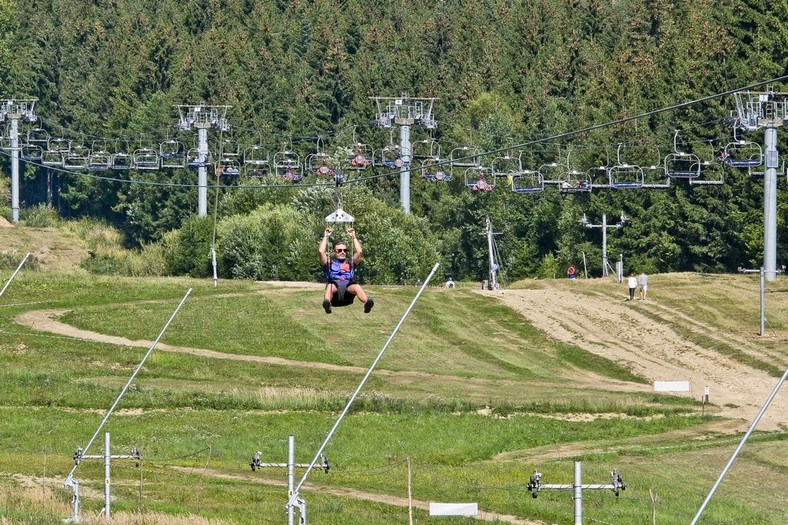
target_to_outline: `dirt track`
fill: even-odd
[[[575,293],[571,286],[546,286],[533,289],[513,289],[478,292],[496,298],[525,317],[535,326],[557,340],[573,344],[619,363],[651,381],[689,380],[692,390],[684,394],[700,400],[706,386],[710,387],[710,411],[722,416],[739,420],[736,430],[746,430],[778,381],[764,372],[745,365],[712,349],[700,347],[673,331],[669,326],[655,322],[645,314],[657,311],[662,317],[676,319],[686,326],[710,339],[734,345],[746,352],[757,353],[760,349],[754,348],[750,337],[729,333],[720,333],[692,320],[689,316],[660,304],[659,300],[633,301],[614,300],[600,293]],[[34,329],[76,338],[126,346],[149,347],[152,341],[132,341],[126,338],[83,330],[58,321],[64,311],[38,310],[21,313],[15,320]],[[160,343],[158,349],[165,351],[188,353],[210,358],[240,360],[335,370],[363,374],[365,368],[298,361],[272,357],[227,354],[206,349],[175,347]],[[757,426],[761,430],[788,429],[788,399],[784,392],[779,392]],[[624,391],[643,390],[640,385],[626,384],[587,374],[575,383],[582,388],[614,388]],[[409,377],[416,376],[425,379],[435,375],[416,372],[395,372],[380,370],[380,375]],[[288,283],[289,287],[315,287],[314,283]],[[445,381],[465,380],[441,376]],[[584,280],[575,286],[590,286]]]

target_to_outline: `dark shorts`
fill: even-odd
[[[331,306],[346,306],[352,304],[356,298],[355,294],[347,290],[348,286],[355,283],[355,281],[330,281],[329,283],[337,286],[337,290],[333,295],[331,301]]]

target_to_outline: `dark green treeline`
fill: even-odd
[[[211,141],[229,140],[240,145],[264,143],[273,151],[291,147],[307,155],[321,137],[328,150],[360,141],[380,147],[399,140],[398,133],[371,129],[375,108],[369,96],[438,97],[434,112],[440,124],[433,134],[446,158],[453,147],[472,144],[487,152],[634,116],[786,74],[788,30],[782,20],[788,3],[747,0],[565,1],[405,1],[101,0],[0,0],[0,95],[38,98],[37,111],[48,132],[88,143],[123,138],[132,146],[173,138],[177,115],[173,104],[227,104],[232,131]],[[577,223],[583,212],[597,224],[604,212],[612,222],[623,211],[631,220],[608,238],[611,258],[623,253],[628,267],[651,271],[721,271],[760,264],[762,253],[762,179],[729,169],[721,186],[691,187],[684,181],[662,190],[605,190],[566,198],[551,190],[537,196],[517,195],[500,187],[484,196],[467,190],[460,176],[442,186],[413,177],[411,219],[398,214],[398,178],[383,178],[343,189],[343,201],[359,203],[352,211],[366,235],[372,277],[387,282],[408,281],[435,256],[455,278],[483,278],[486,272],[484,217],[489,214],[499,235],[496,239],[509,279],[547,274],[581,262],[585,251],[591,272],[600,272],[601,232],[584,230]],[[729,96],[517,150],[533,166],[552,161],[568,162],[578,170],[615,163],[619,143],[628,163],[655,164],[673,149],[673,132],[678,129],[681,146],[711,160],[733,137],[729,117],[736,104]],[[185,186],[148,186],[56,173],[56,207],[65,216],[95,215],[123,229],[131,245],[160,240],[166,232],[195,222],[196,196],[194,171],[146,172],[146,180]],[[316,243],[321,218],[331,211],[335,196],[296,190],[228,190],[221,190],[220,218],[246,214],[262,203],[303,219],[303,243]],[[785,180],[780,183],[778,221],[778,265],[787,253]],[[40,188],[46,170],[25,164],[25,187]],[[223,271],[236,276],[260,276],[243,272],[228,261]],[[429,138],[428,133],[413,128],[413,141]],[[44,197],[26,193],[28,205]],[[746,137],[762,143],[762,131]],[[179,138],[193,142],[194,133]]]

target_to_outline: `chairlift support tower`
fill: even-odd
[[[413,124],[418,125],[425,129],[431,130],[437,128],[437,123],[432,113],[434,102],[439,99],[433,97],[417,98],[404,94],[400,97],[383,97],[379,96],[369,97],[376,102],[377,112],[372,124],[379,128],[387,129],[394,125],[400,126],[400,139],[399,150],[402,163],[400,170],[400,196],[401,204],[405,213],[410,214],[410,164],[412,156],[412,149],[410,139],[410,129]]]
[[[228,131],[230,126],[226,118],[226,112],[232,106],[224,105],[213,106],[205,105],[176,105],[179,112],[179,120],[176,128],[183,131],[188,131],[192,129],[197,129],[198,137],[198,153],[199,157],[198,176],[198,217],[207,217],[207,167],[209,155],[208,142],[208,130]]]
[[[628,219],[622,211],[619,224],[609,225],[607,222],[607,218],[606,213],[602,215],[602,224],[592,224],[589,222],[585,213],[581,219],[580,224],[584,227],[589,229],[596,228],[601,228],[602,232],[603,270],[602,277],[609,277],[608,269],[610,266],[607,253],[607,231],[609,228],[620,229]],[[621,278],[617,275],[617,279]]]
[[[34,111],[34,107],[37,99],[20,100],[14,99],[6,99],[0,106],[0,122],[10,120],[10,132],[11,170],[11,197],[12,223],[18,223],[20,206],[19,201],[20,190],[19,175],[19,160],[20,156],[19,135],[19,120],[25,119],[30,122],[35,122],[37,118]]]
[[[777,148],[777,128],[783,126],[788,116],[788,93],[776,93],[771,86],[767,86],[767,92],[740,92],[734,93],[738,114],[739,126],[746,131],[753,131],[764,127],[764,259],[763,264],[766,280],[775,281],[777,276],[776,253],[777,229],[776,225],[777,207],[776,185],[777,181],[777,170],[779,163],[779,154]]]

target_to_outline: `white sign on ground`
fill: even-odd
[[[690,392],[690,380],[681,380],[679,381],[654,381],[654,392]]]
[[[442,503],[430,502],[429,511],[430,516],[476,516],[478,513],[478,503]]]

